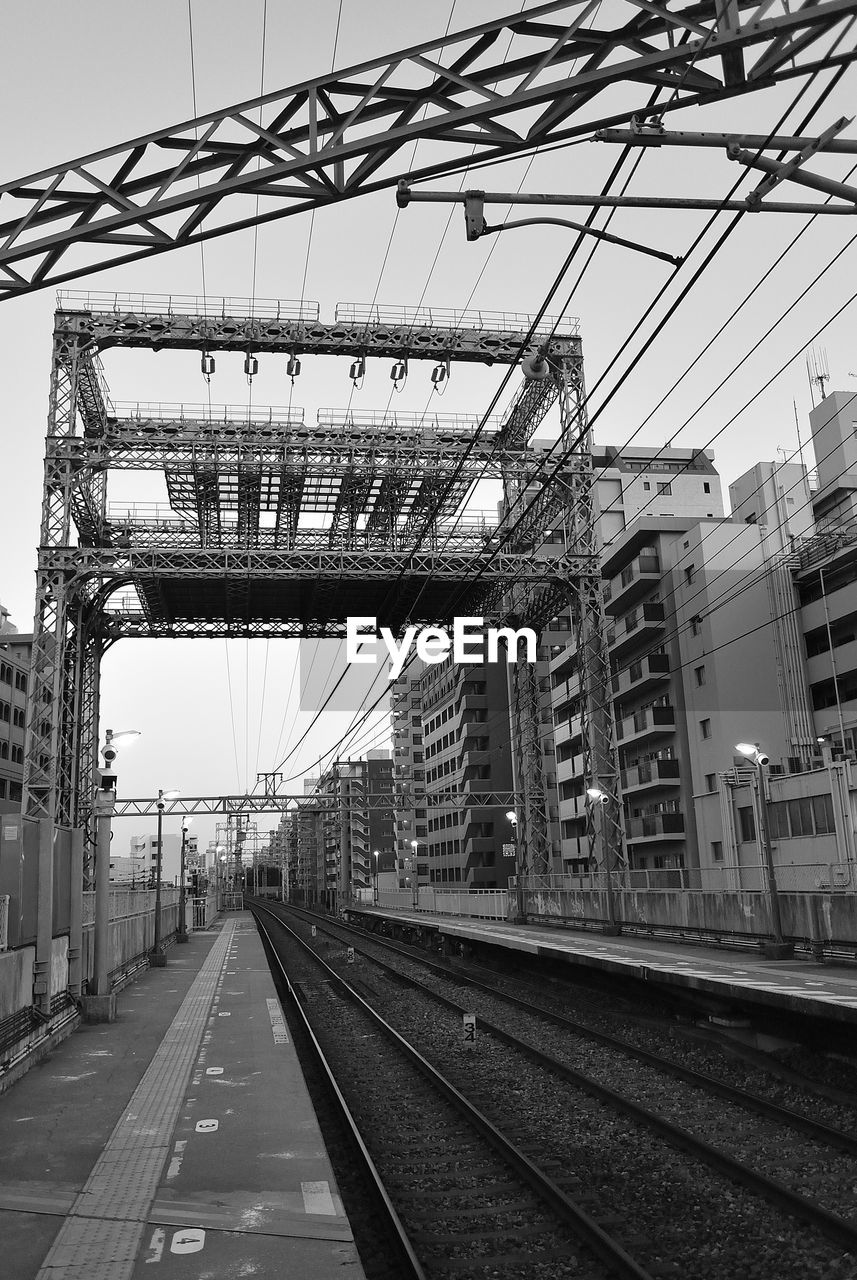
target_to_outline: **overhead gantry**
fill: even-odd
[[[95,757],[100,659],[106,646],[126,637],[344,637],[347,616],[371,614],[397,634],[408,624],[445,625],[455,614],[501,621],[511,613],[540,629],[570,605],[581,626],[594,609],[595,632],[605,644],[591,506],[592,466],[583,411],[582,350],[576,326],[507,315],[362,312],[342,307],[332,323],[322,323],[315,308],[263,303],[243,315],[223,299],[196,313],[176,298],[142,299],[90,295],[64,297],[56,317],[32,674],[33,706],[26,753],[25,813],[75,827],[88,817]],[[101,368],[101,355],[115,347],[143,350],[198,350],[208,367],[221,351],[243,352],[245,357],[330,355],[497,364],[540,359],[549,376],[525,382],[504,417],[481,421],[448,415],[319,411],[311,425],[302,413],[112,403]],[[515,664],[515,742],[526,869],[548,872],[550,847],[540,743],[529,742],[527,725],[539,723],[539,689],[526,663]],[[109,502],[108,477],[117,470],[161,473],[169,508]],[[462,503],[483,476],[501,481],[508,499],[520,494],[519,509],[506,521],[471,519]],[[530,446],[530,436],[558,397],[562,408],[562,442],[576,442],[561,465],[551,460],[549,485],[543,452]],[[543,530],[561,514],[572,536],[563,556],[540,551]],[[615,751],[607,738],[598,774],[615,780]]]

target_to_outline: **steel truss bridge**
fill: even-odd
[[[24,793],[25,814],[57,824],[79,826],[89,817],[95,764],[100,659],[107,645],[134,635],[336,635],[347,607],[357,598],[386,625],[438,621],[454,610],[544,624],[571,604],[584,693],[584,770],[609,796],[601,813],[602,863],[612,865],[623,856],[618,784],[580,343],[575,333],[560,329],[546,348],[550,377],[525,382],[504,422],[475,433],[440,424],[275,421],[273,415],[224,415],[222,422],[169,410],[125,413],[111,404],[100,370],[99,354],[114,347],[350,356],[511,364],[541,344],[524,318],[376,312],[344,307],[327,323],[305,305],[247,305],[228,300],[137,299],[115,295],[62,299],[54,336]],[[857,10],[857,0],[822,0],[791,11],[785,0],[697,0],[687,5],[618,0],[602,16],[599,0],[553,0],[501,19],[242,103],[0,186],[0,297],[7,297],[396,184],[413,141],[430,140],[432,159],[408,175],[413,182],[483,160],[504,158],[689,105],[708,104],[852,62],[857,53],[842,40]],[[536,665],[511,666],[520,865],[523,874],[548,871],[550,848],[539,726]],[[513,533],[468,530],[457,542],[446,537],[470,480],[485,465],[501,476],[508,505],[523,497]],[[166,520],[114,519],[106,504],[108,471],[133,467],[164,472],[172,508]],[[562,443],[575,448],[550,486],[531,486],[539,456],[527,444],[550,405],[559,401]],[[532,549],[563,514],[567,554],[547,562]],[[514,57],[499,54],[513,38]]]

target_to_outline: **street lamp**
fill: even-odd
[[[374,863],[374,884],[373,901],[377,904],[379,900],[378,881],[378,870],[380,853],[377,849],[373,851]]]
[[[189,826],[192,821],[191,817],[185,816],[182,821],[181,837],[179,897],[179,915],[176,939],[176,943],[188,943],[188,938],[186,923],[186,858],[187,836]]]
[[[759,839],[766,864],[772,928],[774,940],[772,944],[763,944],[762,951],[764,957],[772,959],[789,959],[794,957],[794,945],[784,940],[770,834],[769,812],[764,770],[769,762],[769,755],[763,751],[758,743],[738,742],[734,748],[754,763],[757,771],[757,786],[759,798]]]
[[[412,881],[413,899],[413,905],[416,910],[419,906],[419,880],[417,855],[418,845],[418,841],[415,839],[410,842],[413,852],[412,860],[413,864],[413,877]]]
[[[516,811],[511,809],[505,812],[505,818],[511,824],[514,843],[515,864],[516,872],[516,891],[518,923],[526,923],[525,886],[523,885],[525,861],[519,839],[518,826],[518,816]]]
[[[107,729],[101,752],[104,762],[95,796],[94,811],[96,833],[95,892],[95,918],[92,992],[85,1005],[87,1018],[111,1021],[115,1018],[115,996],[111,995],[109,974],[110,848],[117,782],[115,763],[119,748],[132,742],[140,735],[139,731],[131,730],[117,732]]]
[[[608,793],[596,782],[586,788],[586,795],[593,809],[594,831],[596,847],[606,850],[606,844],[602,838],[603,810],[609,799]],[[612,869],[605,855],[605,888],[606,920],[602,926],[602,933],[615,937],[621,933],[621,925],[617,923],[612,878]]]
[[[151,967],[166,967],[166,955],[161,942],[161,899],[162,877],[162,825],[165,802],[180,795],[179,790],[171,790],[165,791],[159,788],[157,804],[157,846],[155,902],[154,938],[152,950],[149,954],[149,962]]]

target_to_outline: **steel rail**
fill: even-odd
[[[777,1180],[761,1173],[665,1118],[560,1061],[523,1039],[480,1017],[479,1024],[484,1031],[530,1057],[534,1062],[564,1079],[596,1099],[657,1133],[673,1146],[812,1226],[833,1242],[848,1251],[857,1254],[857,1226],[829,1211],[819,1204],[802,1196]],[[368,958],[404,985],[417,989],[445,1007],[460,1014],[473,1011],[394,969],[383,961],[364,952]],[[542,1015],[542,1010],[534,1006],[526,1006],[527,1010]],[[422,957],[408,957],[423,964]]]
[[[580,1238],[587,1247],[618,1276],[634,1280],[652,1280],[650,1273],[645,1270],[521,1150],[517,1147],[477,1108],[330,966],[271,909],[253,902],[249,907],[255,918],[260,910],[270,915],[314,960],[332,983],[367,1015],[382,1033],[444,1098],[453,1105],[468,1122],[535,1191]]]
[[[368,1178],[370,1189],[388,1223],[398,1249],[401,1280],[426,1280],[426,1276],[361,1133],[359,1128],[299,1000],[268,931],[254,911],[256,925],[266,942],[270,961],[275,962],[279,970],[279,976],[287,993],[293,1015],[297,1018],[311,1048],[317,1065],[360,1159],[364,1171]]]
[[[705,1073],[682,1065],[669,1058],[631,1044],[607,1033],[595,1029],[532,1001],[515,996],[479,979],[411,953],[404,944],[372,934],[370,938],[382,947],[416,961],[436,973],[484,992],[489,995],[569,1030],[576,1034],[620,1051],[629,1057],[771,1119],[796,1129],[847,1154],[857,1157],[857,1138],[844,1134],[828,1125],[754,1093],[729,1084]],[[366,930],[342,924],[341,928],[352,928],[356,935],[366,936]]]

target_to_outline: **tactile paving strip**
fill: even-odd
[[[116,1126],[38,1272],[37,1280],[127,1280],[131,1277],[147,1220],[170,1148],[169,1144],[200,1045],[209,1011],[234,930],[234,921],[228,921],[220,932],[120,1120]]]

